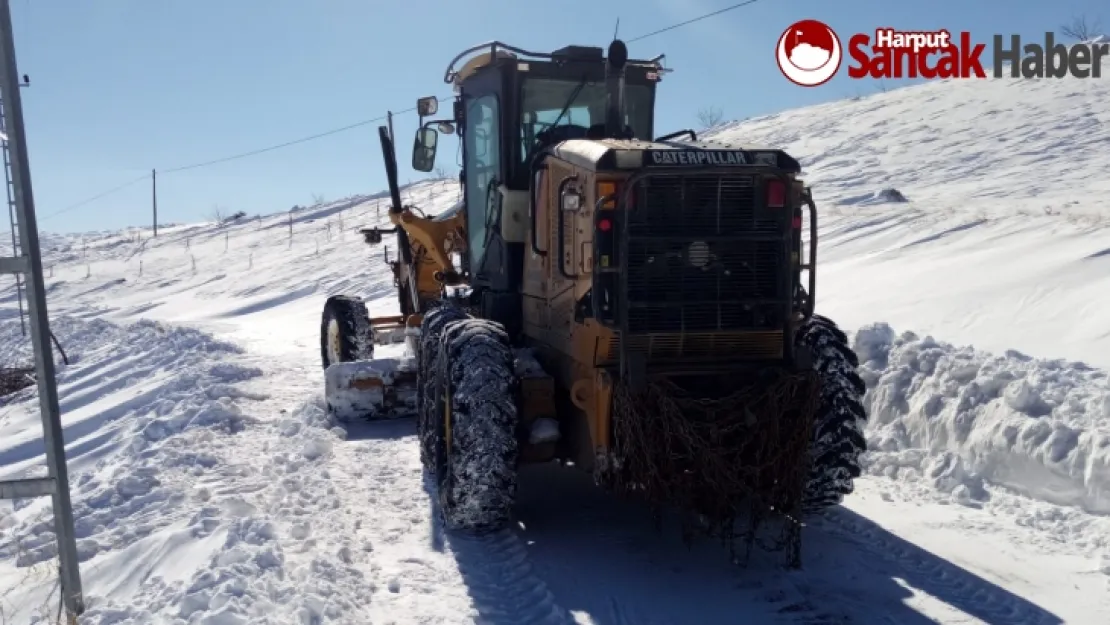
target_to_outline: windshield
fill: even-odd
[[[604,80],[587,81],[583,84],[580,80],[566,79],[529,78],[524,82],[522,90],[521,124],[521,162],[525,161],[534,145],[537,134],[551,127],[573,125],[589,128],[593,125],[605,123],[606,93]],[[636,138],[650,140],[653,104],[652,99],[652,86],[625,84],[625,124],[632,129]],[[580,84],[581,88],[568,107],[568,103]],[[566,113],[558,119],[565,106]]]

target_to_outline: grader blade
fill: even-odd
[[[377,359],[336,363],[325,369],[325,395],[329,411],[339,422],[372,421],[407,417],[415,415],[416,375],[415,370],[404,370],[402,359],[394,358]]]
[[[404,343],[403,351],[392,345],[396,339],[381,342],[387,346],[385,350],[401,352],[394,356],[385,356],[377,358],[334,363],[325,368],[325,398],[329,412],[340,422],[373,421],[415,416],[416,404],[416,376],[415,347],[420,328],[406,327],[402,324],[394,330]],[[375,338],[378,331],[375,327]]]

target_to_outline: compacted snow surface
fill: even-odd
[[[688,548],[669,518],[659,533],[641,505],[608,497],[571,469],[533,465],[522,472],[517,528],[474,539],[446,533],[436,523],[411,420],[339,427],[324,414],[318,333],[322,302],[331,293],[363,296],[374,314],[395,313],[396,295],[379,249],[366,248],[355,228],[385,221],[382,196],[364,197],[236,222],[120,232],[44,237],[52,327],[70,359],[58,373],[89,624],[591,623],[598,625],[688,623],[1025,624],[1110,623],[1110,323],[1100,311],[1110,303],[1110,237],[1106,145],[1110,144],[1110,89],[1104,81],[989,81],[935,83],[723,126],[708,134],[720,141],[780,144],[803,160],[821,210],[818,309],[849,330],[869,388],[866,475],[845,505],[810,520],[804,534],[803,571],[782,572],[780,555],[757,552],[744,567],[732,564],[721,546],[701,539]],[[57,610],[54,539],[48,500],[0,502],[0,623],[42,623]],[[0,399],[0,479],[45,474],[34,388]],[[20,333],[13,286],[0,285],[0,367],[30,363],[29,343]],[[455,183],[429,180],[405,189],[406,200],[436,214],[459,198]]]

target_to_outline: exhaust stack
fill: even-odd
[[[607,100],[605,134],[606,138],[623,138],[625,134],[624,113],[624,97],[625,75],[624,69],[628,58],[627,44],[615,38],[608,48],[606,70],[606,86]]]

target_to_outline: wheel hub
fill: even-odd
[[[340,333],[340,327],[337,319],[330,319],[327,330],[327,346],[328,364],[334,364],[342,361]]]

